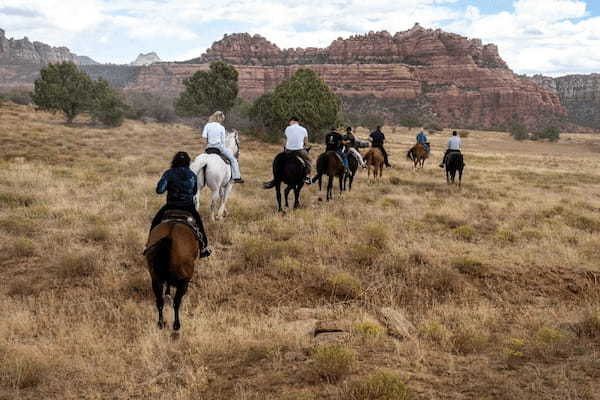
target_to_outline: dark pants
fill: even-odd
[[[166,203],[157,213],[152,221],[150,231],[160,224],[162,220],[165,213],[170,210],[179,210],[189,212],[195,220],[199,230],[205,242],[200,245],[202,250],[202,246],[207,247],[208,245],[208,239],[204,229],[201,217],[197,211],[193,203],[188,205],[177,205]]]
[[[310,157],[308,153],[305,149],[297,150],[290,150],[284,149],[284,152],[278,154],[275,158],[273,164],[273,173],[275,178],[277,171],[281,171],[282,166],[280,164],[285,162],[289,157],[293,157],[297,156],[301,158],[305,161],[305,173],[308,177],[311,173],[311,161]]]
[[[384,159],[384,164],[389,167],[390,166],[388,158],[388,155],[382,144],[380,145],[374,145],[371,147],[379,148],[381,151],[383,155]]]

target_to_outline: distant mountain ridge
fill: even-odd
[[[141,53],[139,54],[135,61],[134,61],[129,65],[136,66],[145,66],[160,62],[162,62],[162,61],[158,55],[154,52],[152,52],[145,54]]]
[[[562,105],[566,108],[570,121],[578,125],[600,129],[600,74],[595,73],[593,74],[583,74],[569,75],[556,78],[540,75],[535,75],[529,78],[537,84],[549,90],[558,95]]]
[[[78,65],[91,65],[99,64],[87,56],[79,56],[73,53],[66,47],[53,47],[41,42],[30,42],[27,37],[18,40],[13,38],[8,39],[4,30],[0,28],[0,65],[26,65],[35,64],[44,65],[49,63],[66,62],[72,62]]]

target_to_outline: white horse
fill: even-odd
[[[233,187],[232,173],[230,165],[226,164],[220,156],[216,154],[210,154],[202,153],[190,165],[191,170],[197,175],[198,187],[198,192],[196,204],[199,205],[199,200],[200,192],[205,185],[209,187],[212,193],[211,195],[210,216],[211,220],[215,221],[215,213],[217,209],[217,202],[219,202],[218,211],[216,214],[216,218],[220,219],[227,215],[226,203]],[[239,136],[237,131],[233,130],[225,134],[224,146],[232,151],[236,158],[239,158]]]

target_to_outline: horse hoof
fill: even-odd
[[[181,326],[179,322],[175,322],[173,325],[173,330],[178,331],[180,330]]]
[[[165,325],[166,324],[162,321],[159,321],[158,323],[158,327],[159,329],[163,329]]]

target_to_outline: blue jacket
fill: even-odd
[[[428,141],[427,136],[422,132],[420,132],[416,137],[416,139],[417,143],[426,144]]]
[[[161,194],[167,191],[167,204],[186,206],[194,203],[193,199],[197,192],[197,177],[190,169],[186,167],[180,168],[172,168],[166,171],[160,179],[157,184],[156,190],[157,194]]]

